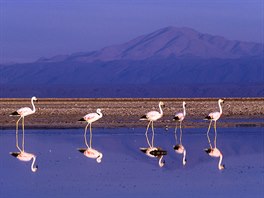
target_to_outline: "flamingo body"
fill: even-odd
[[[92,148],[80,148],[82,149],[77,149],[82,153],[83,153],[86,157],[94,159],[96,159],[97,162],[100,163],[102,159],[103,155],[102,153]]]
[[[167,151],[160,149],[162,148],[156,147],[150,147],[148,148],[140,148],[140,150],[148,156],[152,158],[158,158],[159,160],[159,166],[162,167],[164,166],[165,162],[164,160],[162,161],[164,155],[167,155]]]
[[[33,109],[29,108],[30,107],[25,107],[21,108],[14,112],[9,115],[11,116],[15,115],[19,116],[24,117],[32,114],[35,113],[36,110],[33,102],[38,100],[37,99],[34,95],[31,99],[31,104],[32,102]]]
[[[33,159],[31,166],[31,168],[32,172],[36,172],[38,168],[38,166],[34,167],[35,159],[36,161],[36,156],[33,154],[22,151],[20,152],[10,152],[11,155],[15,157],[21,161],[25,161],[25,162],[29,161]]]
[[[218,169],[221,170],[225,168],[225,166],[221,164],[222,162],[223,156],[219,149],[215,147],[216,148],[212,148],[204,149],[207,154],[212,157],[218,158],[219,157]]]
[[[90,113],[86,115],[82,118],[78,121],[87,121],[88,123],[92,123],[98,120],[103,116],[101,112],[101,109],[97,109],[97,112],[95,113]]]
[[[182,144],[178,144],[173,147],[176,153],[179,154],[183,154],[183,158],[182,161],[183,165],[186,165],[187,162],[186,157],[186,150]]]

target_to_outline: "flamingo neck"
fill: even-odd
[[[163,157],[162,155],[159,159],[159,166],[162,167],[164,166],[164,162],[162,162]]]
[[[99,164],[100,163],[102,159],[103,155],[101,152],[96,160]]]
[[[186,116],[186,109],[184,103],[183,106],[183,115]]]
[[[32,172],[36,172],[37,171],[37,167],[34,167],[35,161],[36,161],[36,157],[34,156],[33,155],[33,160],[31,166],[31,168]]]
[[[33,99],[32,97],[31,101],[33,109],[33,113],[34,112],[36,111]]]
[[[221,165],[223,157],[221,153],[219,160],[218,166],[219,170],[223,169],[223,166]]]
[[[183,162],[182,160],[184,166],[186,163],[186,150],[184,148],[183,155]]]
[[[161,105],[162,104],[159,104],[160,114],[163,115],[163,111]]]
[[[220,114],[222,114],[222,108],[220,100],[219,99],[218,103],[220,111]]]

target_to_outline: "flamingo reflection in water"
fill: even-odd
[[[16,147],[18,148],[19,152],[10,152],[11,155],[15,157],[21,161],[30,161],[32,160],[31,168],[32,172],[36,172],[38,168],[37,164],[35,167],[36,156],[34,154],[25,152],[25,148],[24,127],[24,117],[35,113],[36,111],[34,103],[34,101],[37,101],[37,99],[35,96],[31,98],[32,107],[34,108],[30,109],[29,107],[25,107],[21,108],[14,112],[9,115],[12,116],[20,116],[16,123]],[[19,122],[22,118],[22,150],[20,147],[18,141],[18,126]]]
[[[209,155],[209,156],[219,158],[218,167],[219,170],[223,170],[225,167],[225,166],[221,164],[223,159],[223,155],[219,149],[217,148],[216,143],[217,139],[216,122],[221,116],[222,114],[222,108],[221,103],[224,103],[224,101],[223,99],[219,99],[218,101],[218,105],[220,110],[219,112],[213,112],[209,114],[209,115],[205,117],[206,120],[210,120],[210,123],[207,132],[207,137],[210,148],[207,148],[203,150]],[[214,147],[212,147],[209,135],[210,127],[213,120],[214,122],[214,129],[215,133],[214,142]]]
[[[145,134],[147,142],[149,146],[148,148],[140,148],[140,150],[148,156],[152,158],[158,158],[159,160],[159,166],[162,167],[164,166],[165,162],[163,159],[164,155],[167,155],[167,151],[163,150],[159,147],[154,147],[154,129],[153,122],[161,118],[163,115],[162,107],[164,107],[164,103],[163,102],[159,102],[159,106],[160,112],[156,111],[150,111],[140,118],[140,120],[147,120],[149,121]],[[151,123],[152,131],[152,140],[151,145],[148,138],[148,130]]]
[[[87,157],[89,158],[96,159],[97,163],[101,163],[101,162],[103,155],[103,154],[95,149],[92,148],[92,129],[91,124],[96,121],[102,118],[103,114],[101,113],[101,109],[97,109],[96,113],[90,113],[86,115],[78,121],[86,121],[87,123],[86,127],[85,128],[84,137],[85,143],[87,147],[88,148],[79,148],[78,150],[82,153]],[[90,124],[90,145],[88,144],[86,135],[87,131],[87,129]]]
[[[182,142],[182,122],[184,119],[186,115],[186,102],[183,102],[183,112],[177,113],[176,114],[174,118],[173,119],[176,123],[174,134],[176,143],[175,147],[174,145],[173,147],[176,153],[180,154],[184,154],[183,155],[182,161],[183,165],[186,165],[187,160],[186,159],[186,150],[183,145]],[[180,124],[180,139],[178,144],[177,131],[177,122],[179,122]]]

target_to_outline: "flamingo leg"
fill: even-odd
[[[209,133],[212,121],[211,119],[207,132],[207,136],[210,147],[211,149],[212,147],[210,140]]]
[[[92,148],[92,128],[91,125],[93,124],[90,124],[90,148]]]
[[[150,147],[151,147],[148,137],[147,133],[148,131],[149,126],[151,122],[151,120],[147,126],[147,128],[145,134],[147,142],[149,146]]]
[[[25,138],[23,137],[25,136],[24,133],[24,116],[22,119],[22,132],[23,130],[22,139],[22,150],[24,151]]]
[[[152,147],[154,146],[154,126],[153,125],[154,125],[152,120]]]
[[[84,139],[85,139],[85,143],[88,149],[89,148],[90,148],[87,142],[86,133],[87,133],[87,129],[89,125],[89,123],[88,123],[85,128]]]
[[[178,141],[177,136],[177,121],[176,123],[174,133],[176,143],[176,145]]]
[[[18,144],[18,126],[19,122],[22,117],[21,117],[17,120],[16,125],[16,146],[20,152],[22,151]]]
[[[182,126],[182,121],[180,121],[180,144],[182,144],[182,127],[181,124]]]
[[[216,126],[216,122],[215,120],[214,127],[215,132],[214,145],[215,149],[216,148],[216,144],[217,136]]]

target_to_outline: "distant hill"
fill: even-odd
[[[28,94],[29,96],[36,92],[43,97],[161,97],[216,97],[241,96],[255,97],[264,96],[264,57],[263,44],[238,41],[231,41],[219,36],[215,36],[201,33],[189,28],[166,27],[149,34],[141,36],[123,44],[106,47],[98,51],[83,53],[77,53],[70,55],[61,55],[50,58],[42,58],[35,62],[24,64],[16,64],[5,66],[0,66],[0,83],[1,87],[0,94],[1,97],[24,97]]]
[[[83,53],[78,53],[68,56],[58,56],[48,59],[43,59],[40,61],[49,61],[53,62],[68,61],[92,62],[97,60],[101,61],[124,60],[144,60],[150,58],[167,58],[171,56],[178,57],[196,57],[208,59],[213,58],[230,59],[248,56],[260,56],[264,53],[263,44],[249,42],[235,41],[228,40],[223,37],[200,33],[190,28],[166,27],[149,34],[138,37],[124,44],[106,47],[98,51]]]

